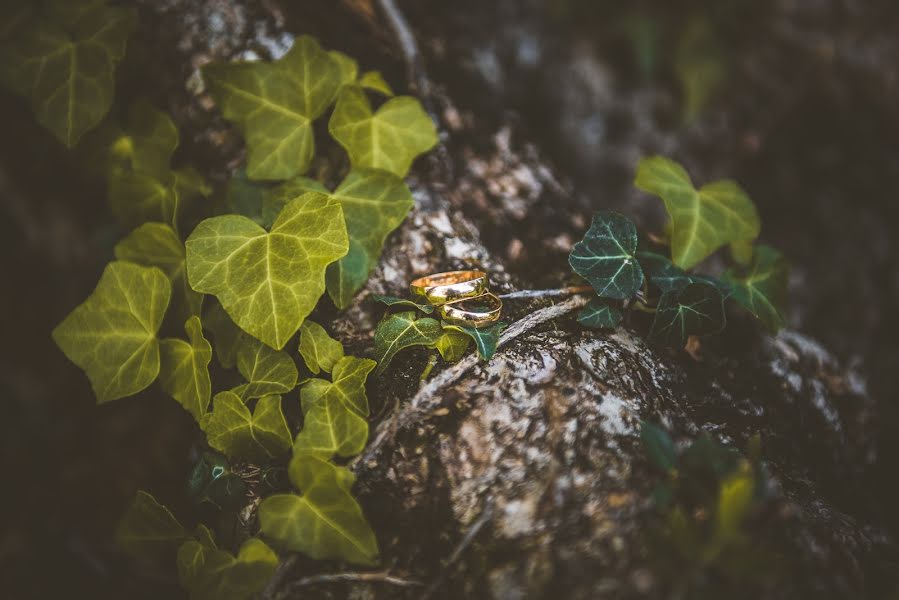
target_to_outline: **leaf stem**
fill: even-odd
[[[539,290],[523,290],[497,295],[502,299],[520,299],[543,298],[548,298],[568,296],[593,292],[593,288],[588,285],[583,285],[579,286],[571,286],[557,289]]]

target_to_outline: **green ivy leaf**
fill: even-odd
[[[600,211],[594,215],[591,225],[583,240],[574,245],[569,257],[569,264],[576,273],[585,278],[602,298],[625,299],[632,297],[640,288],[643,282],[643,274],[634,255],[637,245],[637,235],[635,225],[623,215],[609,211]]]
[[[318,192],[324,194],[331,194],[319,181],[302,176],[298,176],[266,191],[263,195],[262,202],[262,225],[269,229],[281,211],[289,202],[301,196],[307,192]]]
[[[219,106],[226,119],[235,123],[245,137],[248,148],[247,174],[253,180],[283,180],[306,172],[314,155],[314,140],[312,122],[326,110],[333,100],[341,84],[341,66],[309,36],[299,36],[286,56],[273,63],[258,62],[225,64],[212,62],[201,69],[211,95]]]
[[[234,173],[228,182],[225,195],[225,206],[226,212],[244,216],[265,227],[270,226],[277,214],[273,215],[271,222],[265,223],[264,212],[265,198],[270,191],[268,186],[262,183],[251,180],[247,177],[245,169],[241,168]]]
[[[741,527],[750,510],[755,489],[754,481],[751,471],[747,468],[727,478],[720,486],[716,514],[716,534],[720,540],[728,542],[741,537]]]
[[[370,414],[364,385],[367,377],[376,364],[373,360],[345,356],[334,365],[333,382],[329,383],[321,379],[312,379],[305,384],[300,392],[304,416],[304,426],[295,441],[294,452],[312,452],[329,458],[336,454],[342,457],[357,455],[363,450],[368,438],[368,424],[365,418]]]
[[[160,268],[168,276],[177,295],[184,316],[199,315],[203,299],[203,295],[193,290],[187,280],[185,264],[185,247],[172,227],[165,223],[151,222],[141,225],[115,246],[114,252],[117,259]]]
[[[252,414],[241,398],[232,392],[226,391],[216,394],[213,400],[213,411],[204,416],[201,426],[207,435],[209,445],[230,457],[259,461],[267,461],[283,455],[291,446],[291,435],[281,408],[281,397],[274,395],[264,397],[258,400]]]
[[[327,53],[339,67],[341,86],[351,84],[356,81],[358,73],[358,64],[353,58],[341,52],[332,50]]]
[[[394,93],[391,87],[384,79],[382,74],[377,71],[368,71],[359,77],[358,84],[362,87],[382,94],[388,97],[393,97]]]
[[[577,316],[577,321],[585,327],[601,329],[611,329],[617,326],[622,319],[623,313],[619,308],[611,306],[606,302],[598,298],[594,298],[585,306],[580,310]]]
[[[322,370],[330,373],[334,364],[344,356],[344,350],[340,342],[330,337],[322,326],[308,319],[300,327],[300,336],[299,351],[311,373],[317,374]]]
[[[433,347],[443,332],[439,322],[431,318],[418,318],[418,314],[412,311],[390,314],[380,321],[375,330],[374,343],[374,351],[375,357],[379,364],[375,373],[379,374],[385,370],[397,352],[413,346],[422,346]]]
[[[203,524],[199,524],[194,533],[194,538],[184,541],[178,549],[176,557],[176,563],[179,581],[183,587],[188,588],[192,585],[199,573],[203,571],[209,552],[217,550],[212,532]]]
[[[100,403],[135,394],[150,385],[159,373],[159,343],[157,334],[169,302],[171,284],[163,272],[155,268],[115,260],[107,265],[93,293],[55,328],[52,335],[55,342],[70,360],[84,370]]]
[[[468,334],[451,330],[445,329],[443,333],[435,343],[435,347],[446,362],[456,362],[463,357],[471,341],[471,339]]]
[[[274,350],[250,336],[242,336],[237,348],[236,357],[237,369],[248,382],[232,390],[244,400],[276,394],[287,393],[295,388],[298,377],[298,372],[295,361],[287,352]]]
[[[358,504],[349,492],[356,479],[348,469],[337,466],[314,454],[296,453],[290,463],[289,476],[294,485],[302,491],[302,495],[280,494],[269,496],[260,504],[258,512],[261,532],[278,546],[290,551],[301,552],[315,559],[336,559],[362,565],[375,565],[379,553],[375,537]]]
[[[219,363],[225,368],[230,369],[236,366],[237,350],[245,334],[230,318],[220,304],[216,302],[210,308],[202,320],[203,327],[212,333],[215,352]]]
[[[751,200],[737,183],[731,180],[720,180],[704,185],[700,190],[695,189],[689,175],[679,164],[664,157],[657,156],[642,159],[638,167],[635,182],[636,188],[660,196],[671,219],[672,227],[672,261],[677,266],[686,269],[693,267],[725,244],[756,239],[760,230],[760,222],[758,214]]]
[[[438,140],[434,124],[415,98],[407,96],[396,97],[387,101],[374,113],[364,90],[358,86],[344,86],[338,95],[337,102],[329,123],[329,131],[334,139],[346,149],[353,167],[368,167],[387,171],[404,178],[416,157],[434,147]]]
[[[724,281],[733,289],[733,298],[760,320],[770,332],[775,333],[785,325],[784,310],[787,303],[787,292],[789,269],[787,262],[779,252],[769,246],[761,245],[756,247],[754,256],[748,269],[730,269],[724,275]]]
[[[225,550],[207,549],[204,554],[203,565],[188,584],[191,600],[249,600],[261,592],[272,576],[278,564],[278,558],[274,551],[258,538],[249,538],[241,547],[236,558]]]
[[[156,109],[148,102],[140,100],[134,103],[129,110],[127,132],[121,134],[112,144],[111,152],[115,160],[114,167],[127,169],[161,178],[170,171],[170,161],[179,143],[179,133],[172,119],[166,114]]]
[[[715,278],[706,276],[689,273],[677,267],[667,258],[657,253],[637,251],[637,257],[646,276],[653,285],[663,292],[681,289],[692,283],[704,283],[715,286],[726,299],[732,292],[729,285]]]
[[[478,353],[481,359],[487,361],[493,356],[497,348],[502,331],[506,328],[508,324],[504,322],[498,322],[489,327],[477,328],[470,326],[449,325],[443,324],[444,330],[455,331],[465,334],[475,341]]]
[[[106,6],[106,2],[90,2],[77,5],[62,13],[52,11],[43,17],[34,19],[0,48],[0,80],[9,88],[28,99],[38,122],[69,148],[75,146],[84,133],[96,126],[108,112],[113,98],[115,68],[124,56],[127,38],[134,26],[136,14],[133,9]]]
[[[640,437],[647,456],[654,466],[665,472],[671,472],[675,467],[677,459],[677,450],[675,445],[666,431],[659,427],[647,421],[641,421]]]
[[[685,287],[667,292],[661,296],[650,332],[649,337],[672,347],[683,347],[689,335],[706,335],[720,332],[726,324],[722,295],[717,288],[706,283],[691,283]]]
[[[354,294],[364,285],[369,273],[378,261],[387,236],[401,224],[414,204],[411,192],[401,179],[387,172],[368,169],[353,169],[334,192],[332,197],[340,202],[346,221],[350,244],[348,254],[328,267],[326,279],[328,293],[335,305],[342,309],[349,305]]]
[[[269,233],[248,218],[234,215],[214,217],[201,222],[186,241],[188,279],[194,290],[215,295],[231,318],[242,329],[275,349],[281,349],[296,332],[323,292],[325,266],[347,254],[348,244],[342,210],[337,202],[321,194],[307,193],[289,204],[282,210]]]
[[[209,403],[211,394],[211,384],[208,367],[212,357],[212,348],[208,341],[203,337],[200,319],[193,315],[185,324],[185,329],[188,335],[189,342],[179,339],[168,338],[160,341],[160,382],[164,390],[183,406],[199,422],[205,413]]]
[[[427,304],[420,304],[410,300],[392,296],[385,296],[374,294],[371,295],[372,299],[388,306],[393,306],[412,307],[426,314],[431,314],[435,310],[434,306]]]
[[[130,553],[137,556],[152,555],[182,541],[186,536],[186,532],[182,526],[167,508],[157,502],[153,495],[139,489],[132,503],[119,521],[115,535],[117,543]]]

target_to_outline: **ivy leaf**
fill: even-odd
[[[226,212],[244,216],[265,227],[270,226],[277,214],[273,215],[271,221],[266,224],[264,216],[264,199],[269,192],[268,187],[262,183],[251,180],[247,177],[246,170],[242,168],[234,173],[228,182],[225,197],[225,204]]]
[[[278,564],[278,558],[274,551],[258,538],[249,538],[241,547],[236,558],[226,551],[214,549],[206,549],[202,566],[188,585],[191,600],[249,600],[262,590],[271,578]]]
[[[657,156],[643,159],[638,166],[635,184],[637,188],[661,197],[672,222],[672,260],[675,265],[684,269],[693,267],[725,244],[756,239],[760,230],[760,222],[758,214],[751,200],[737,183],[731,180],[721,180],[710,183],[697,190],[686,171],[678,164],[666,158]]]
[[[281,211],[289,202],[301,196],[307,192],[318,192],[324,194],[331,194],[319,181],[302,176],[298,176],[266,191],[262,198],[262,225],[269,229]]]
[[[329,55],[339,67],[341,86],[351,84],[356,80],[358,73],[358,64],[353,58],[341,52],[334,50],[328,52]]]
[[[114,252],[117,259],[160,268],[169,278],[175,291],[178,295],[184,316],[199,315],[203,299],[203,295],[193,290],[187,280],[185,264],[185,248],[174,229],[166,223],[151,222],[141,225],[115,246]]]
[[[341,84],[341,66],[309,36],[299,36],[286,56],[273,63],[258,62],[225,64],[212,62],[201,69],[211,95],[218,105],[226,119],[235,123],[245,137],[248,149],[247,175],[253,180],[284,180],[303,173],[308,169],[314,153],[314,140],[312,123],[331,103]]]
[[[611,306],[606,302],[598,298],[593,298],[589,303],[580,310],[577,316],[577,321],[585,327],[601,329],[611,329],[617,326],[623,317],[623,313],[619,308]]]
[[[374,350],[375,358],[379,363],[375,374],[383,373],[397,352],[413,346],[423,346],[432,347],[443,333],[440,323],[433,318],[418,318],[418,314],[412,311],[390,314],[380,321],[375,330],[374,342],[375,346]]]
[[[739,471],[725,480],[720,486],[718,501],[716,509],[716,534],[722,541],[731,541],[741,536],[741,527],[750,509],[755,488],[754,481],[750,470],[746,469]]]
[[[668,258],[654,252],[637,252],[637,257],[649,281],[663,292],[681,289],[692,283],[704,283],[715,286],[725,298],[729,297],[732,291],[729,285],[713,277],[688,273],[673,264]]]
[[[159,373],[159,344],[157,333],[168,305],[172,286],[163,272],[156,268],[142,266],[122,261],[114,261],[107,265],[93,293],[55,328],[52,335],[55,342],[70,360],[85,371],[99,403],[106,402],[134,394],[149,386]]]
[[[786,261],[778,251],[766,245],[758,245],[750,265],[747,269],[732,269],[725,272],[723,278],[733,291],[733,298],[762,322],[770,332],[775,333],[787,323],[783,315],[787,302],[787,291],[789,275],[789,267]]]
[[[115,167],[129,169],[161,178],[170,170],[170,161],[179,143],[179,133],[172,119],[166,114],[156,109],[146,101],[137,101],[129,108],[128,123],[128,130],[120,135],[112,144],[111,153],[118,162]]]
[[[471,340],[468,334],[447,329],[444,329],[443,333],[434,344],[443,359],[448,362],[456,362],[462,358],[468,347]]]
[[[298,371],[294,360],[287,352],[274,350],[250,336],[242,336],[236,351],[236,364],[238,370],[248,383],[239,386],[233,390],[237,394],[244,400],[276,394],[287,393],[295,388],[298,376]]]
[[[203,337],[200,319],[195,316],[189,318],[185,324],[185,329],[188,335],[189,342],[179,339],[167,338],[160,342],[160,382],[164,391],[173,397],[199,422],[205,413],[209,403],[211,394],[211,384],[208,367],[212,357],[212,348],[208,341]]]
[[[204,328],[212,333],[216,356],[220,364],[225,368],[230,369],[235,367],[238,348],[245,334],[229,317],[220,304],[216,302],[206,313],[202,321]]]
[[[414,204],[411,193],[402,179],[384,171],[368,169],[353,169],[334,192],[332,197],[340,202],[345,217],[350,244],[348,254],[328,267],[326,279],[328,293],[335,305],[342,309],[349,305],[354,294],[364,285],[370,271],[376,264],[387,236],[401,224]]]
[[[334,364],[344,356],[344,352],[342,344],[330,337],[322,326],[317,323],[306,319],[300,329],[300,336],[299,351],[311,373],[317,374],[322,370],[330,372]]]
[[[335,364],[333,382],[329,383],[321,379],[312,379],[302,387],[301,396],[304,415],[304,425],[294,444],[294,452],[313,452],[329,458],[335,454],[345,458],[358,454],[364,449],[368,436],[368,424],[365,418],[370,414],[364,385],[367,377],[376,364],[373,360],[353,357],[344,357]]]
[[[167,508],[157,502],[153,495],[139,489],[132,503],[119,521],[115,535],[117,543],[133,555],[154,555],[158,552],[182,541],[186,536],[186,532],[182,526]]]
[[[84,133],[96,126],[108,112],[113,98],[115,68],[124,56],[127,38],[134,26],[136,13],[131,9],[105,6],[106,2],[90,2],[64,14],[51,13],[46,17],[35,19],[0,49],[0,78],[7,87],[28,99],[38,122],[52,132],[55,137],[69,148],[75,146]]]
[[[659,427],[647,421],[641,421],[640,437],[646,453],[652,464],[662,471],[667,472],[671,472],[675,467],[677,459],[677,450],[675,445],[666,431]]]
[[[177,552],[176,563],[179,581],[183,587],[190,588],[199,573],[203,571],[206,560],[211,551],[217,550],[212,533],[205,525],[199,524],[194,533],[194,537],[182,543]]]
[[[213,448],[222,452],[228,456],[257,461],[267,461],[283,455],[291,446],[291,435],[281,408],[281,397],[276,395],[267,396],[258,400],[253,413],[234,392],[227,391],[216,394],[213,400],[213,411],[206,414],[201,423],[202,429],[206,432],[209,445]]]
[[[600,211],[594,215],[591,225],[583,240],[574,245],[569,257],[569,264],[576,273],[585,278],[602,298],[625,299],[632,297],[640,288],[643,282],[643,274],[634,255],[637,245],[637,235],[635,225],[623,215],[609,211]]]
[[[269,496],[260,504],[258,512],[261,532],[278,546],[286,550],[304,553],[314,559],[336,559],[362,565],[375,565],[379,553],[375,537],[358,504],[349,492],[356,478],[347,468],[337,466],[314,454],[296,453],[290,463],[289,476],[294,485],[302,491],[302,495],[280,494]]]
[[[384,79],[382,74],[377,71],[368,71],[359,77],[358,83],[361,87],[378,92],[388,97],[393,97],[394,93],[391,87]]]
[[[489,327],[477,328],[470,326],[448,325],[443,325],[444,330],[456,331],[465,334],[475,341],[478,353],[481,359],[486,361],[490,359],[496,351],[502,331],[506,328],[508,324],[504,322],[498,322]]]
[[[276,349],[281,349],[296,332],[324,291],[324,273],[326,265],[347,254],[348,244],[342,211],[338,203],[322,194],[307,193],[285,207],[279,215],[269,233],[248,218],[235,215],[214,217],[201,222],[186,241],[188,280],[195,291],[215,295],[234,322],[246,332]]]
[[[401,178],[406,175],[414,159],[435,146],[438,140],[434,124],[415,97],[401,96],[388,100],[374,113],[364,90],[358,86],[344,86],[340,92],[328,126],[330,134],[347,152],[354,168],[367,167],[388,171]]]
[[[691,283],[685,287],[667,292],[661,296],[650,332],[650,337],[672,347],[681,347],[686,343],[688,335],[706,335],[720,332],[726,324],[722,294],[713,286],[706,283]]]
[[[426,314],[431,314],[435,310],[434,306],[427,304],[420,304],[410,300],[392,296],[385,296],[374,294],[371,295],[372,299],[388,306],[395,306],[412,307]]]

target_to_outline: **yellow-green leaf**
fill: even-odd
[[[643,159],[638,166],[635,184],[639,189],[660,196],[671,219],[672,229],[672,263],[686,270],[692,267],[726,244],[756,239],[760,230],[760,221],[755,206],[739,185],[731,180],[720,180],[705,185],[698,190],[694,187],[689,175],[679,164],[664,157],[657,156]]]
[[[236,354],[236,365],[238,370],[248,383],[238,386],[234,391],[244,400],[266,396],[272,394],[280,394],[290,392],[296,385],[298,374],[296,364],[293,359],[287,352],[275,350],[253,338],[249,336],[242,336],[238,343]]]
[[[356,80],[358,73],[358,64],[353,58],[339,51],[333,50],[328,52],[329,56],[335,61],[339,68],[341,85],[351,84]]]
[[[160,550],[181,542],[186,536],[186,532],[182,526],[167,508],[157,502],[153,496],[145,491],[139,490],[131,504],[118,523],[115,536],[118,543],[130,553],[137,555],[154,554]]]
[[[299,36],[286,56],[273,63],[257,62],[225,64],[213,63],[202,67],[202,73],[210,93],[220,108],[225,118],[235,123],[245,137],[248,148],[247,174],[252,179],[277,180],[288,179],[307,170],[314,154],[313,120],[322,114],[331,103],[341,84],[341,66],[309,36]]]
[[[189,589],[194,582],[197,576],[204,568],[206,559],[210,552],[217,550],[212,532],[204,524],[198,524],[194,532],[194,537],[182,543],[177,552],[176,559],[179,581],[182,586]]]
[[[324,194],[330,194],[329,190],[321,183],[308,177],[298,176],[264,192],[262,199],[262,225],[267,228],[271,227],[278,215],[286,204],[308,192],[318,192]]]
[[[443,329],[458,332],[466,335],[475,341],[478,354],[482,360],[489,360],[495,352],[498,346],[501,333],[506,328],[508,324],[504,322],[498,322],[488,327],[477,328],[473,326],[463,325],[443,325]]]
[[[787,262],[779,252],[767,245],[758,245],[756,249],[751,263],[748,268],[727,270],[722,279],[730,285],[733,291],[732,297],[761,321],[773,334],[785,325],[784,311],[787,304],[787,292],[789,269]]]
[[[149,386],[159,373],[159,343],[157,334],[169,302],[171,284],[163,272],[153,267],[145,267],[122,261],[114,261],[107,265],[96,288],[87,300],[66,317],[53,331],[53,339],[68,358],[86,372],[98,401],[102,403],[134,394]]]
[[[215,302],[206,313],[202,320],[203,327],[213,335],[213,344],[218,361],[224,367],[230,369],[236,366],[237,351],[242,339],[246,335],[230,318],[219,303]]]
[[[344,308],[349,305],[354,294],[364,285],[370,271],[376,264],[387,236],[401,224],[415,203],[411,193],[402,179],[388,172],[371,169],[353,169],[331,195],[342,205],[350,242],[348,255],[328,267],[326,278],[328,293],[338,308]]]
[[[283,455],[290,447],[292,441],[290,432],[281,408],[281,397],[274,395],[264,397],[258,400],[252,413],[240,398],[232,392],[226,391],[216,394],[213,400],[213,411],[206,414],[201,424],[202,428],[206,432],[209,445],[230,457],[259,461],[266,461]]]
[[[203,296],[191,288],[187,280],[185,264],[185,248],[174,229],[166,223],[150,222],[138,227],[116,245],[114,251],[117,259],[160,268],[168,275],[184,316],[199,315]]]
[[[723,541],[729,541],[739,537],[741,532],[741,527],[750,508],[755,486],[751,471],[747,468],[739,471],[724,481],[720,487],[716,513],[717,535]]]
[[[174,398],[199,422],[205,413],[209,403],[211,394],[211,384],[208,367],[212,357],[212,348],[208,341],[203,337],[200,319],[193,315],[185,324],[185,329],[188,335],[189,342],[180,339],[168,338],[160,341],[160,382],[164,391]]]
[[[322,326],[308,319],[300,327],[300,336],[299,351],[311,373],[317,374],[322,370],[330,372],[334,364],[344,356],[343,346],[340,342],[330,337]]]
[[[6,86],[30,100],[36,119],[67,147],[73,147],[86,132],[98,124],[109,110],[113,97],[115,68],[124,56],[127,39],[134,25],[136,12],[132,9],[106,6],[105,2],[72,2],[69,11],[51,11],[40,18],[33,19],[5,42],[0,50],[0,78]]]
[[[272,576],[278,563],[278,558],[274,551],[258,538],[249,538],[241,547],[236,558],[224,550],[208,549],[204,552],[202,564],[187,585],[191,600],[249,600],[261,592]]]
[[[471,339],[469,335],[465,333],[444,328],[444,332],[436,341],[435,346],[443,359],[448,362],[455,362],[461,359],[469,346]]]
[[[416,157],[434,147],[438,140],[434,124],[417,99],[407,96],[401,96],[390,99],[374,113],[364,90],[358,86],[351,85],[342,87],[329,123],[329,131],[334,139],[343,146],[349,155],[353,167],[367,167],[389,171],[400,177],[404,177]]]
[[[394,96],[394,92],[388,83],[384,79],[381,73],[377,71],[367,71],[359,77],[359,81],[358,82],[361,87],[378,92],[388,97]]]
[[[278,547],[290,551],[301,552],[315,559],[336,559],[362,565],[375,565],[379,553],[376,539],[358,504],[350,493],[355,478],[347,468],[337,466],[314,454],[296,452],[289,466],[290,479],[303,495],[277,494],[264,499],[258,510],[261,532]]]
[[[246,217],[231,215],[209,218],[200,223],[186,242],[188,278],[193,289],[216,296],[233,321],[242,329],[275,349],[281,349],[296,332],[323,292],[325,266],[347,254],[348,242],[342,210],[338,202],[322,194],[310,192],[290,203],[282,210],[269,233]]]
[[[406,348],[414,346],[422,346],[433,347],[444,332],[439,322],[431,318],[418,318],[418,314],[413,311],[403,311],[386,316],[376,327],[374,339],[374,352],[378,365],[376,373],[380,373],[385,370],[397,352]]]

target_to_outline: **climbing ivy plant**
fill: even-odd
[[[233,123],[246,140],[247,164],[236,170],[222,197],[191,166],[172,164],[180,134],[169,116],[141,99],[133,104],[110,142],[105,165],[109,205],[125,231],[92,294],[54,329],[52,337],[67,357],[84,370],[100,403],[140,393],[153,385],[184,407],[206,439],[189,485],[192,499],[237,517],[250,497],[259,497],[257,537],[220,539],[202,522],[189,530],[147,492],[139,492],[117,530],[122,545],[134,554],[167,554],[191,598],[244,599],[257,594],[277,565],[277,552],[301,552],[313,558],[369,565],[378,562],[378,542],[352,492],[354,477],[345,461],[362,452],[368,440],[370,411],[364,385],[376,362],[347,354],[325,327],[309,318],[326,294],[339,309],[349,305],[378,259],[387,236],[402,223],[414,203],[404,179],[414,160],[437,143],[435,126],[414,97],[396,96],[378,72],[358,73],[357,62],[340,52],[323,50],[315,39],[302,35],[283,58],[274,62],[213,63],[201,68],[206,89],[225,119]],[[4,81],[32,99],[39,120],[70,147],[108,111],[112,96],[112,78],[134,15],[98,0],[69,3],[48,0],[34,9],[46,18],[16,41],[4,33]],[[344,148],[343,179],[335,188],[305,176],[316,154],[316,119],[328,118],[333,148]],[[459,356],[458,335],[435,325],[444,355]],[[71,69],[39,69],[55,61],[70,65]],[[75,59],[90,51],[98,60],[82,64]]]

